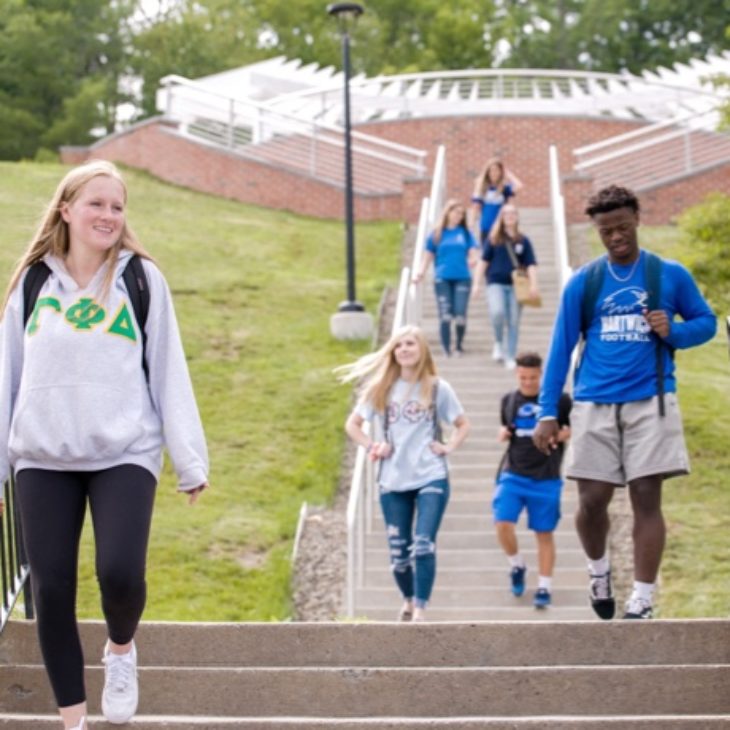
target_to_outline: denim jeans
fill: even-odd
[[[454,320],[456,328],[456,349],[461,351],[463,339],[466,329],[466,317],[471,288],[471,279],[452,280],[438,279],[435,282],[435,291],[439,314],[441,343],[446,353],[450,353],[451,333],[451,321]]]
[[[436,537],[449,497],[449,479],[440,479],[417,489],[400,492],[381,490],[380,496],[390,551],[391,568],[397,585],[405,599],[413,599],[416,607],[425,607],[431,595],[436,573]]]
[[[506,358],[512,360],[516,359],[520,317],[522,308],[517,301],[513,286],[496,283],[489,283],[486,288],[487,303],[490,317],[494,332],[495,342],[502,346]],[[504,335],[505,324],[507,328],[507,339],[505,344]]]

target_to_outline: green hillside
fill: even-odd
[[[158,491],[149,556],[147,619],[246,620],[286,619],[289,615],[289,557],[300,504],[328,502],[336,487],[344,439],[343,424],[349,405],[350,389],[336,386],[331,369],[365,351],[370,343],[344,344],[330,338],[329,318],[345,295],[343,223],[310,219],[288,213],[264,210],[171,186],[134,171],[125,172],[130,192],[128,219],[141,240],[158,261],[171,286],[211,454],[211,488],[192,509],[176,490],[168,464]],[[0,277],[5,283],[65,169],[58,165],[0,163]],[[385,285],[397,282],[401,234],[397,223],[357,225],[358,297],[374,312]],[[83,549],[79,616],[100,617],[88,520]]]

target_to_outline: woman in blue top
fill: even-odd
[[[489,236],[484,243],[482,255],[474,277],[472,296],[477,295],[482,279],[486,272],[487,292],[487,301],[495,339],[492,357],[496,361],[504,361],[506,369],[515,369],[519,324],[522,306],[517,301],[512,282],[512,274],[516,264],[526,269],[530,284],[530,299],[539,299],[535,254],[531,242],[519,229],[519,215],[514,205],[506,204],[502,208],[495,221]],[[504,333],[507,324],[507,336],[505,342]]]
[[[451,355],[451,320],[455,321],[456,337],[456,356],[463,355],[463,341],[466,329],[466,319],[471,283],[471,270],[478,262],[478,247],[467,226],[465,208],[459,201],[452,199],[446,203],[438,224],[427,240],[421,268],[413,277],[414,284],[422,280],[432,261],[435,261],[435,291],[439,314],[441,343],[447,356]]]
[[[470,226],[471,231],[475,229],[476,216],[479,215],[479,240],[483,244],[488,236],[503,205],[523,188],[522,182],[497,158],[492,158],[486,164],[481,174],[476,178],[472,201],[473,205],[471,211],[472,218]]]

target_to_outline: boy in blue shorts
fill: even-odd
[[[509,443],[498,473],[492,507],[499,543],[507,555],[511,566],[511,589],[514,596],[521,596],[525,588],[526,565],[519,551],[515,525],[523,509],[527,510],[528,528],[536,533],[539,574],[537,590],[532,601],[537,609],[546,608],[551,602],[552,577],[555,561],[555,548],[553,534],[560,517],[560,502],[562,487],[560,472],[565,441],[570,437],[569,417],[571,406],[571,398],[564,392],[559,399],[557,447],[546,455],[535,447],[532,438],[539,416],[538,398],[542,372],[542,358],[536,353],[521,353],[516,359],[516,373],[518,389],[505,395],[501,403],[501,427],[498,439]]]

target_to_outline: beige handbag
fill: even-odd
[[[514,268],[512,272],[512,283],[516,297],[518,303],[525,306],[540,307],[543,305],[540,297],[532,298],[530,294],[530,283],[526,268],[522,267],[519,263],[510,241],[504,241],[506,247]]]

